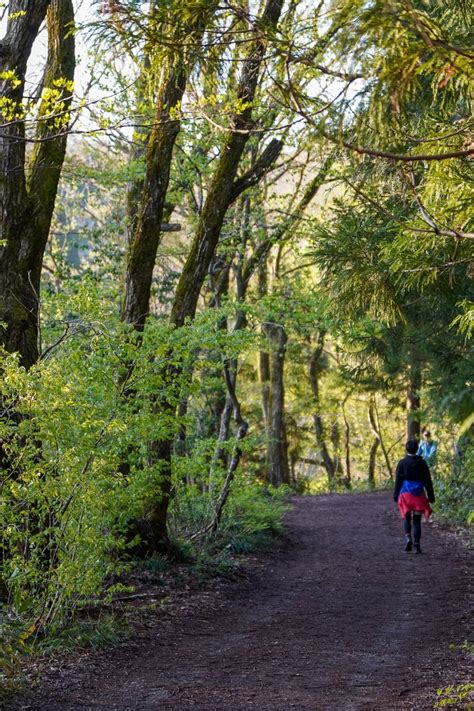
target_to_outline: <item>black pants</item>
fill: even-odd
[[[421,538],[421,527],[422,513],[413,512],[413,535],[415,543],[419,543]],[[411,536],[412,522],[412,512],[407,512],[404,521],[404,529],[406,534]]]

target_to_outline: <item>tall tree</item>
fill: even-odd
[[[277,27],[284,0],[268,0],[254,28],[236,90],[238,108],[232,117],[231,128],[224,139],[203,207],[198,219],[198,226],[185,264],[179,279],[171,311],[171,322],[176,326],[183,326],[187,319],[194,317],[200,293],[216,250],[225,216],[230,206],[244,190],[257,182],[266,172],[281,148],[280,141],[271,141],[249,172],[237,179],[237,174],[245,148],[252,133],[252,110],[266,49],[272,34]],[[171,491],[171,460],[173,445],[173,437],[165,437],[150,444],[150,453],[154,462],[160,462],[162,477],[160,489],[156,494],[148,515],[149,533],[148,549],[155,550],[167,545],[167,514]],[[174,403],[160,402],[160,411],[174,410]],[[169,375],[170,379],[177,376],[176,366],[172,366]]]
[[[269,372],[270,376],[269,391],[269,409],[267,471],[267,480],[275,486],[290,483],[290,475],[288,457],[288,446],[285,416],[284,367],[286,345],[288,338],[282,325],[269,322],[262,324],[263,332],[268,340],[270,353],[269,360]]]
[[[249,185],[246,177],[236,179],[242,156],[254,128],[252,120],[253,104],[265,54],[271,36],[276,30],[285,0],[267,0],[264,8],[254,30],[256,37],[251,41],[247,55],[244,60],[236,91],[237,103],[245,108],[236,112],[232,118],[231,127],[222,145],[219,157],[199,220],[198,225],[187,260],[177,286],[176,294],[171,313],[171,321],[178,326],[183,325],[186,319],[194,316],[197,306],[200,292],[216,249],[226,213],[230,206]],[[257,170],[253,170],[258,180],[268,168],[269,156],[275,158],[281,147],[271,142],[260,159]]]
[[[146,139],[145,158],[145,176],[131,191],[129,198],[129,220],[131,231],[126,267],[124,300],[122,307],[122,319],[138,330],[143,330],[150,308],[150,297],[153,273],[160,239],[174,147],[180,128],[179,114],[189,75],[194,65],[207,24],[213,15],[218,3],[200,0],[189,7],[184,7],[182,3],[177,3],[171,14],[172,30],[167,40],[165,51],[161,53],[160,75],[151,131]],[[157,71],[156,62],[151,62],[148,55],[144,59],[144,71],[149,72]],[[169,17],[157,22],[155,17],[154,31],[162,32],[169,21]]]
[[[22,362],[28,369],[38,358],[38,330],[41,269],[57,192],[58,185],[65,154],[75,65],[74,12],[71,0],[11,0],[8,6],[9,16],[6,35],[1,44],[0,61],[0,96],[3,125],[0,140],[0,231],[0,320],[4,323],[0,329],[0,342],[9,352],[19,352]],[[33,136],[26,134],[25,123],[28,110],[24,105],[24,96],[27,65],[32,47],[47,13],[48,51],[42,86],[42,98],[35,118],[36,130]],[[30,159],[26,154],[26,144],[30,139],[34,146]]]

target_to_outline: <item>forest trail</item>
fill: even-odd
[[[429,524],[423,527],[423,556],[403,552],[401,521],[392,504],[390,491],[367,494],[294,498],[294,508],[287,517],[288,533],[284,551],[270,557],[262,568],[248,579],[226,586],[223,594],[206,596],[186,616],[161,623],[143,640],[136,637],[115,650],[96,653],[84,660],[80,667],[56,671],[29,700],[23,700],[17,708],[46,710],[113,709],[120,711],[200,709],[319,710],[432,708],[432,691],[456,679],[456,653],[449,650],[449,644],[459,644],[469,635],[468,553],[455,536]]]

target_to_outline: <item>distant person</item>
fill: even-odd
[[[397,466],[394,499],[397,503],[404,521],[405,541],[405,551],[409,552],[414,548],[415,553],[421,553],[421,522],[423,513],[427,520],[432,512],[430,503],[434,503],[435,499],[429,467],[424,459],[418,454],[419,448],[419,440],[414,439],[406,441],[406,456],[400,460]],[[413,540],[412,537],[412,522],[413,524]]]
[[[437,450],[437,444],[431,437],[431,432],[426,429],[423,433],[423,438],[419,445],[418,449],[417,454],[422,457],[431,468],[435,463],[436,454]]]

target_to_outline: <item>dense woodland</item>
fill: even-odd
[[[428,426],[439,446],[434,475],[438,512],[457,522],[468,522],[473,513],[473,272],[472,159],[473,155],[471,10],[469,0],[164,0],[140,1],[12,0],[1,3],[3,38],[0,43],[0,226],[0,500],[3,624],[20,646],[29,634],[62,625],[76,608],[122,588],[121,578],[136,561],[164,556],[197,555],[208,545],[217,550],[246,550],[253,538],[280,530],[287,492],[323,493],[390,486],[406,438]]]

